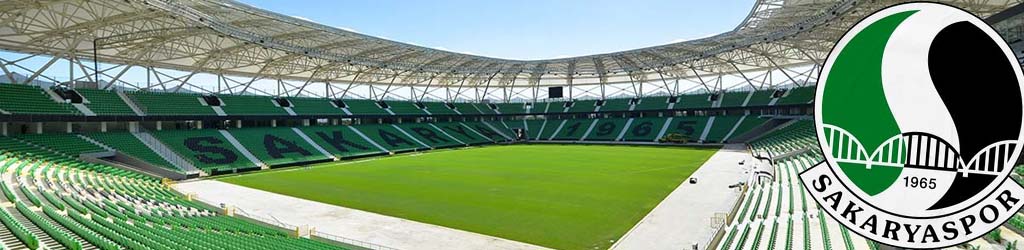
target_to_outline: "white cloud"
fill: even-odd
[[[339,26],[335,26],[335,28],[336,28],[347,31],[351,32],[358,33],[358,31],[354,29],[346,27]]]
[[[313,20],[302,16],[301,16],[293,15],[291,17],[306,21],[312,22],[316,22],[314,21]]]

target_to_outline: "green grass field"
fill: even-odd
[[[500,237],[558,249],[606,249],[631,228],[714,153],[717,149],[697,148],[579,145],[516,145],[454,150],[443,150],[416,155],[403,155],[365,161],[328,163],[312,167],[225,177],[222,181],[306,199]]]

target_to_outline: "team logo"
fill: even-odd
[[[804,184],[822,209],[848,228],[867,238],[889,245],[907,248],[941,248],[963,243],[981,236],[996,228],[1016,213],[1024,203],[1024,189],[1009,177],[1024,145],[1022,83],[1021,68],[1008,46],[994,30],[977,17],[955,7],[932,3],[908,3],[890,7],[870,15],[848,31],[832,50],[819,77],[816,100],[816,131],[825,161],[800,174]]]

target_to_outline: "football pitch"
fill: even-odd
[[[432,151],[427,153],[378,158],[362,161],[325,163],[316,166],[234,176],[219,179],[226,182],[305,199],[499,237],[557,249],[607,249],[716,152],[717,148],[575,145],[513,145]]]

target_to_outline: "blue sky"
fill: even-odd
[[[544,59],[612,52],[651,46],[712,35],[731,30],[747,15],[753,4],[752,0],[506,0],[450,0],[446,1],[384,0],[240,0],[248,4],[280,13],[304,18],[328,25],[351,30],[366,34],[418,45],[452,51],[509,59]]]

